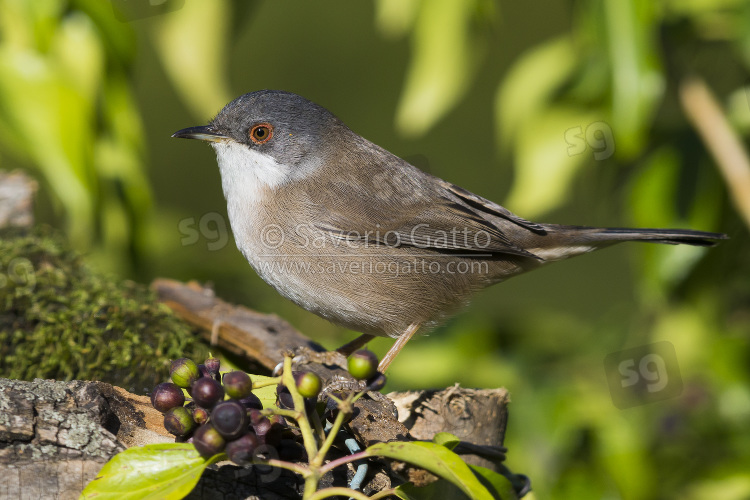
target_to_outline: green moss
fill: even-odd
[[[206,358],[207,350],[190,327],[177,317],[165,306],[157,302],[155,295],[146,286],[128,281],[121,282],[94,272],[51,229],[37,228],[30,231],[14,229],[0,231],[0,376],[25,380],[37,378],[100,380],[121,386],[136,393],[143,393],[168,377],[169,361],[183,356],[199,359]]]

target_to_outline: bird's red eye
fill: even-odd
[[[262,123],[256,125],[251,128],[249,135],[250,139],[257,144],[262,144],[268,142],[272,138],[273,134],[273,128],[271,124],[266,123]]]

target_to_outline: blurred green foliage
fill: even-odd
[[[750,2],[743,0],[593,0],[533,2],[378,0],[371,3],[330,0],[293,4],[221,0],[175,2],[175,11],[119,23],[108,2],[0,0],[0,167],[32,166],[43,179],[41,218],[55,222],[62,213],[72,244],[94,255],[97,265],[140,280],[161,276],[214,282],[219,296],[288,318],[299,328],[332,348],[352,336],[283,300],[257,278],[231,244],[215,161],[211,149],[168,139],[175,129],[206,123],[231,97],[263,87],[295,91],[331,109],[357,132],[433,173],[503,204],[524,217],[541,217],[551,222],[615,226],[685,227],[728,232],[732,239],[713,249],[628,244],[547,268],[480,294],[469,309],[427,338],[413,340],[389,370],[391,388],[441,387],[458,381],[467,386],[508,387],[513,397],[507,440],[510,468],[531,476],[538,498],[747,499],[750,491],[750,238],[709,153],[685,118],[677,92],[687,76],[699,75],[713,91],[736,131],[746,140],[750,132]],[[612,404],[603,362],[607,354],[665,339],[674,345],[685,389],[680,397],[622,410]],[[380,338],[371,345],[381,355],[391,342]]]
[[[8,152],[38,170],[46,189],[54,195],[53,202],[62,212],[69,237],[82,249],[97,251],[100,259],[110,261],[114,257],[120,266],[130,264],[142,249],[143,225],[151,207],[151,191],[142,169],[143,137],[138,106],[133,97],[129,72],[135,52],[135,38],[130,26],[116,21],[109,4],[93,0],[43,0],[30,2],[23,0],[1,0],[0,5],[0,140],[3,156]]]

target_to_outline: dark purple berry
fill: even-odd
[[[193,443],[199,453],[205,458],[209,458],[222,452],[225,448],[226,442],[216,429],[211,424],[205,424],[198,427],[193,436]]]
[[[209,371],[205,365],[199,363],[198,368],[201,377],[212,378],[214,378],[210,371]]]
[[[173,382],[178,386],[184,388],[188,388],[201,376],[197,365],[191,360],[187,358],[182,358],[172,361],[170,369],[170,375]]]
[[[225,401],[216,405],[211,412],[211,423],[216,429],[225,439],[230,440],[236,439],[246,432],[248,424],[246,409],[236,401]]]
[[[263,436],[263,440],[266,445],[273,446],[275,447],[279,445],[282,439],[282,436],[286,426],[281,424],[280,417],[276,416],[269,417],[270,427]]]
[[[260,443],[256,435],[252,433],[248,433],[235,440],[226,444],[225,452],[231,461],[238,465],[246,465],[252,462],[254,451]]]
[[[252,392],[252,382],[249,376],[245,372],[239,371],[232,371],[234,372],[225,373],[223,377],[223,383],[226,393],[230,398],[239,400],[248,397]]]
[[[279,408],[286,409],[294,409],[294,403],[293,398],[288,388],[284,385],[280,383],[277,388],[277,404]]]
[[[266,417],[262,416],[253,422],[251,424],[255,433],[259,436],[264,436],[270,430],[272,425],[270,420]]]
[[[186,408],[181,406],[173,408],[164,415],[164,426],[167,431],[176,436],[185,436],[191,433],[196,426],[196,422],[194,421],[191,412]]]
[[[257,409],[247,409],[246,411],[247,417],[248,415],[250,425],[254,426],[261,421],[267,418],[262,415],[261,411]]]
[[[253,409],[262,410],[263,406],[261,401],[255,394],[251,393],[250,395],[246,397],[239,400],[239,403],[243,405],[247,409]]]
[[[377,357],[373,352],[363,349],[355,352],[348,358],[348,371],[353,377],[359,380],[366,380],[371,378],[377,373],[378,361]]]
[[[304,372],[299,377],[295,377],[297,388],[300,394],[305,398],[316,398],[320,392],[321,388],[321,381],[319,376],[312,372]]]
[[[210,357],[205,360],[204,365],[208,371],[212,376],[216,376],[219,374],[220,366],[220,360],[212,356],[208,356]]]
[[[191,394],[194,400],[197,405],[207,409],[210,409],[224,398],[224,390],[220,383],[213,379],[204,377],[195,381],[191,388]]]
[[[370,379],[367,380],[367,387],[366,387],[368,391],[380,391],[385,385],[387,380],[385,375],[381,373],[376,373],[376,375]]]
[[[185,399],[183,391],[176,385],[170,382],[166,382],[157,385],[154,389],[151,395],[151,400],[152,406],[163,414],[173,408],[183,406]]]

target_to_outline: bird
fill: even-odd
[[[683,229],[650,229],[608,228],[529,222],[500,205],[420,169],[354,132],[330,111],[297,94],[279,90],[261,90],[244,94],[229,103],[206,125],[181,129],[171,136],[209,142],[216,154],[230,224],[238,249],[261,278],[281,294],[303,308],[362,335],[338,350],[347,355],[379,335],[397,339],[378,365],[382,373],[416,332],[432,329],[462,309],[477,291],[533,269],[624,241],[711,246],[728,237],[724,234]]]

